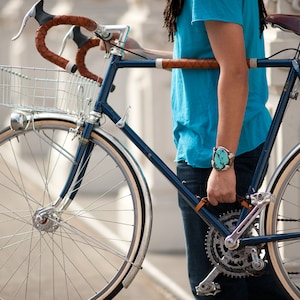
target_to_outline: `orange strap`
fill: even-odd
[[[201,198],[201,200],[199,196],[196,197],[200,199],[199,203],[195,206],[195,211],[198,212],[202,209],[202,207],[209,204],[208,198],[206,197]],[[242,206],[250,210],[253,208],[253,205],[249,204],[244,198],[237,196],[237,200],[240,204]]]
[[[249,210],[251,210],[253,207],[254,206],[250,204],[244,199],[239,199],[238,201],[240,202],[241,206],[243,206]]]
[[[203,206],[207,205],[208,203],[208,199],[207,197],[203,197],[195,207],[195,211],[199,212]],[[199,198],[198,195],[197,198]]]

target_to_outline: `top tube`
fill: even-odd
[[[220,67],[215,59],[165,59],[159,58],[152,60],[120,60],[117,64],[117,68],[147,68],[170,69],[176,68],[187,69],[216,69]],[[260,59],[252,58],[247,60],[248,67],[252,69],[256,68],[279,67],[291,67],[294,59],[272,59],[264,58]]]

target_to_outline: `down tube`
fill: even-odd
[[[177,176],[174,173],[156,154],[125,122],[124,127],[120,128],[124,133],[150,161],[169,181],[178,191],[192,208],[195,209],[195,206],[200,202],[195,196],[188,188],[184,186]],[[230,233],[226,227],[213,215],[204,207],[198,212],[195,211],[207,224],[212,225],[217,228],[220,233],[224,236],[228,236]],[[121,118],[107,103],[103,103],[101,108],[104,114],[106,115],[116,124]]]

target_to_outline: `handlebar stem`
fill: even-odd
[[[110,50],[112,55],[123,56],[124,52],[124,50],[123,49],[126,43],[127,37],[130,30],[130,26],[126,25],[98,25],[98,27],[95,31],[95,33],[101,36],[105,39],[109,39],[110,34],[117,33],[119,33],[119,37],[117,41],[116,47],[114,47]]]

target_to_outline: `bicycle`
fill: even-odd
[[[268,67],[286,67],[289,72],[270,130],[248,193],[241,201],[241,212],[234,211],[218,218],[211,214],[207,208],[207,199],[200,199],[189,191],[169,168],[144,142],[126,122],[127,113],[121,117],[108,103],[108,98],[114,87],[114,78],[119,68],[218,68],[217,62],[212,59],[204,60],[192,59],[122,60],[124,48],[129,30],[129,26],[101,25],[85,17],[50,15],[43,10],[43,0],[32,7],[24,19],[20,35],[29,17],[35,17],[40,24],[36,39],[38,49],[45,58],[69,71],[1,66],[2,105],[21,110],[11,114],[11,126],[0,132],[0,193],[6,197],[0,201],[0,299],[43,298],[113,299],[123,288],[128,287],[142,266],[150,238],[152,215],[150,193],[140,167],[128,150],[113,136],[101,127],[108,117],[174,186],[194,209],[196,213],[210,225],[206,246],[213,270],[196,288],[199,295],[212,295],[218,293],[221,287],[214,281],[220,272],[235,277],[256,276],[265,266],[264,253],[268,250],[270,262],[279,281],[290,296],[295,299],[300,298],[299,281],[299,261],[297,247],[300,235],[296,196],[300,161],[300,143],[294,147],[277,168],[265,192],[258,192],[258,186],[263,178],[274,142],[289,101],[298,97],[299,62],[300,44],[293,59],[260,58],[248,60],[249,68]],[[76,65],[46,48],[45,38],[49,29],[60,24],[76,25],[72,33],[78,46]],[[87,51],[99,44],[99,38],[110,39],[112,33],[118,33],[119,37],[110,52],[110,61],[104,80],[88,71],[84,61]],[[299,16],[273,15],[268,18],[268,22],[283,29],[299,34]],[[95,33],[97,37],[88,38],[81,34],[79,26]],[[77,68],[83,76],[72,74]]]

